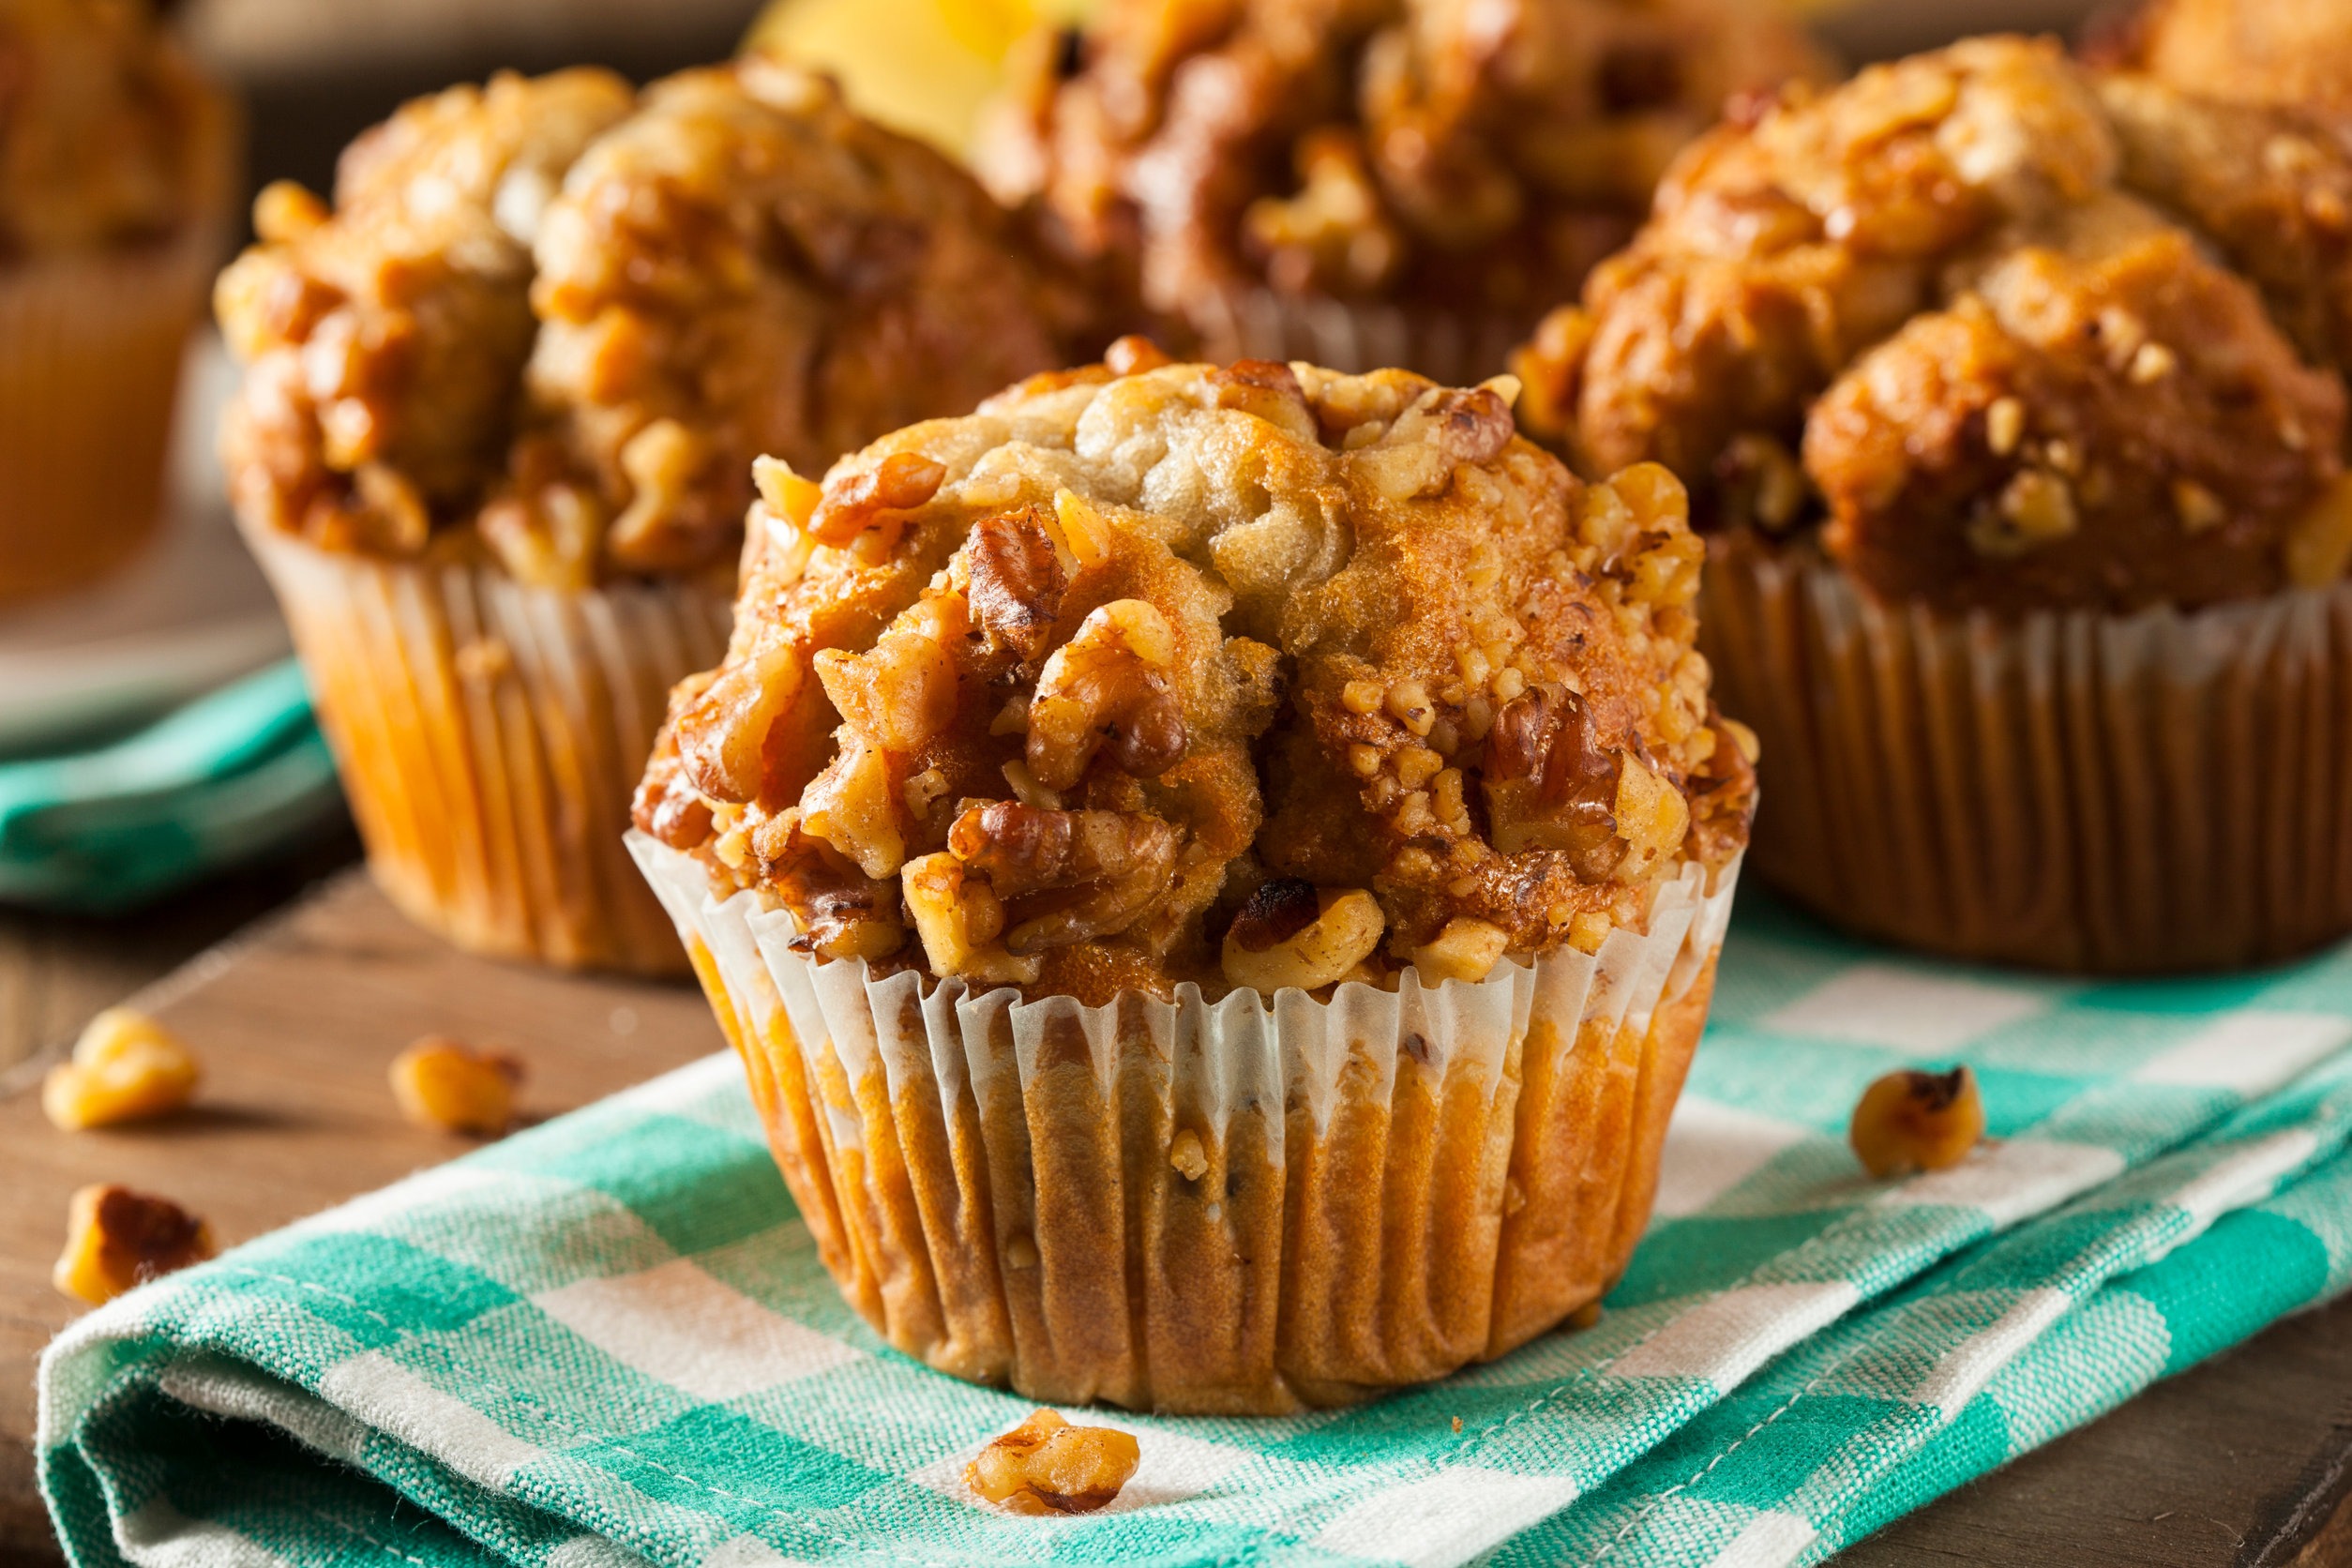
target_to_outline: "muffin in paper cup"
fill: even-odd
[[[1505,1352],[1596,1302],[1621,1274],[1648,1216],[1666,1123],[1702,1030],[1754,795],[1743,737],[1711,708],[1690,611],[1701,555],[1672,478],[1654,467],[1589,488],[1512,431],[1507,388],[1448,389],[1397,370],[1353,378],[1302,366],[1179,364],[1128,340],[1103,365],[1024,383],[964,418],[912,427],[837,466],[821,490],[766,465],[729,659],[680,686],[636,805],[632,849],[670,912],[746,1068],[779,1164],[844,1296],[894,1345],[942,1370],[1046,1398],[1179,1411],[1263,1413],[1345,1403]]]
[[[132,558],[153,537],[163,520],[165,471],[183,357],[223,245],[239,144],[234,114],[141,8],[39,5],[9,19],[9,44],[21,53],[18,94],[0,136],[0,158],[12,175],[0,196],[0,601],[48,594],[98,579]]]
[[[1704,1025],[1737,867],[1708,894],[1700,867],[1661,889],[1644,932],[1614,931],[1595,957],[1568,951],[1427,988],[1409,970],[1394,991],[1349,982],[1326,996],[1234,990],[1214,1004],[1188,983],[1169,1002],[1132,991],[1098,1006],[872,969],[793,951],[797,923],[747,890],[718,901],[700,861],[635,833],[630,847],[670,909],[749,1080],[779,1167],[843,1294],[893,1346],[942,1371],[1051,1402],[1106,1401],[1170,1412],[1259,1414],[1348,1403],[1507,1352],[1598,1300],[1622,1272],[1650,1214],[1666,1125]]]
[[[223,436],[239,522],[276,586],[316,690],[377,878],[410,916],[472,950],[563,965],[683,973],[686,955],[620,842],[670,687],[724,653],[754,455],[774,451],[814,471],[874,435],[931,413],[961,412],[1008,379],[1063,363],[1074,309],[1043,264],[1008,241],[1009,219],[945,158],[854,116],[825,80],[757,54],[635,89],[613,73],[585,68],[457,88],[409,103],[346,150],[332,204],[293,185],[272,186],[255,203],[257,243],[219,279],[217,309],[246,370]],[[841,236],[889,235],[887,266]]]
[[[1785,8],[1723,0],[1527,0],[1507,24],[1433,0],[1302,12],[1279,0],[1237,0],[1207,26],[1167,0],[1110,0],[1086,27],[1045,30],[1009,62],[1007,91],[982,114],[974,164],[1002,200],[1034,210],[1063,249],[1132,291],[1184,351],[1211,360],[1297,360],[1353,373],[1397,366],[1459,386],[1502,372],[1511,347],[1636,229],[1660,174],[1728,99],[1832,73]]]
[[[2352,932],[2352,719],[2344,704],[2352,671],[2352,480],[2344,472],[2347,392],[2333,304],[2341,236],[2314,217],[2352,200],[2352,156],[2284,109],[2210,100],[2148,77],[2093,71],[2050,41],[1988,37],[1868,69],[1832,92],[1789,98],[1721,130],[1662,188],[1651,223],[1517,358],[1531,417],[1593,468],[1659,457],[1688,479],[1711,533],[1701,635],[1725,708],[1756,728],[1768,761],[1755,869],[1826,918],[1866,935],[1957,957],[2108,974],[2223,968],[2277,960]],[[1711,214],[1774,213],[1729,238]]]
[[[2092,972],[2152,972],[2241,966],[2287,958],[2352,930],[2352,587],[2298,592],[2186,611],[2163,605],[2130,614],[2043,611],[2014,620],[1882,605],[1822,560],[1737,535],[1716,543],[1703,596],[1704,636],[1722,702],[1755,727],[1772,764],[1772,794],[1759,820],[1754,853],[1761,875],[1812,909],[1868,935],[1969,957]]]
[[[731,608],[725,589],[691,580],[613,585],[577,592],[523,585],[493,566],[388,563],[325,550],[265,529],[247,535],[285,610],[377,882],[407,916],[473,952],[570,966],[675,974],[686,968],[672,927],[618,842],[637,773],[652,747],[672,684],[724,653]]]

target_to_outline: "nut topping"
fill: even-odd
[[[1024,664],[1033,664],[1045,656],[1069,579],[1036,508],[983,519],[975,525],[968,544],[971,619],[992,641]]]
[[[1942,1074],[1906,1069],[1874,1079],[1858,1101],[1849,1127],[1849,1141],[1866,1169],[1877,1179],[1945,1168],[1959,1163],[1984,1138],[1985,1117],[1980,1090],[1971,1070],[1964,1064]]]
[[[1164,615],[1147,600],[1121,599],[1093,611],[1075,636],[1048,660],[1028,712],[1027,761],[1032,772],[1048,789],[1065,790],[1076,786],[1099,750],[1128,774],[1140,777],[1158,776],[1184,758],[1187,737],[1182,712],[1165,671],[1174,660],[1174,638]]]
[[[809,520],[807,531],[822,544],[843,547],[870,528],[884,531],[883,549],[892,545],[904,520],[897,515],[929,502],[946,477],[945,466],[917,452],[894,452],[871,468],[860,469],[827,486],[823,498]]]
[[[1052,1410],[1039,1410],[1021,1425],[991,1440],[966,1468],[965,1481],[978,1496],[1013,1513],[1035,1515],[1093,1513],[1109,1504],[1139,1466],[1140,1453],[1137,1438],[1112,1428],[1073,1425]]]
[[[1259,954],[1290,939],[1314,922],[1321,911],[1315,887],[1307,882],[1294,878],[1274,878],[1260,884],[1244,903],[1229,930],[1228,940],[1245,953]]]
[[[1620,758],[1600,748],[1593,734],[1589,707],[1577,693],[1546,682],[1526,691],[1499,711],[1488,739],[1485,784],[1497,850],[1508,855],[1531,847],[1567,852],[1580,879],[1596,882],[1607,878],[1625,853],[1613,809],[1619,794]]]
[[[63,1130],[71,1131],[154,1118],[188,1104],[199,1077],[198,1063],[183,1043],[154,1018],[124,1006],[100,1011],[82,1032],[69,1061],[50,1070],[43,1081],[42,1107],[51,1123]]]
[[[949,851],[970,869],[987,877],[1012,924],[1003,944],[1018,957],[1122,931],[1142,915],[1159,893],[1173,867],[1183,833],[1171,823],[1151,815],[1093,810],[1048,810],[1013,802],[997,802],[965,811],[949,831]]]
[[[69,1201],[67,1244],[53,1271],[53,1283],[60,1292],[97,1305],[146,1282],[218,1255],[209,1226],[171,1200],[108,1183],[81,1187]]]

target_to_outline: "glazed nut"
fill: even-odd
[[[1108,1506],[1139,1466],[1139,1444],[1134,1436],[1108,1427],[1074,1425],[1053,1411],[1040,1409],[1019,1425],[988,1442],[965,1469],[966,1484],[982,1499],[1013,1513],[1033,1515],[1087,1514]]]
[[[1228,982],[1270,995],[1289,986],[1310,990],[1339,981],[1376,950],[1385,927],[1385,917],[1374,896],[1362,890],[1319,891],[1292,879],[1276,879],[1254,894],[1226,936],[1220,959]],[[1313,913],[1302,922],[1301,888],[1313,897]],[[1270,931],[1282,932],[1260,948],[1249,945]]]
[[[62,1130],[73,1131],[154,1118],[179,1108],[190,1099],[201,1071],[195,1059],[181,1041],[152,1018],[130,1008],[117,1007],[99,1012],[84,1028],[68,1061],[50,1070],[43,1083],[42,1107],[51,1123]]]
[[[60,1292],[95,1304],[102,1304],[144,1282],[214,1257],[218,1250],[208,1225],[168,1199],[110,1183],[81,1187],[69,1200],[67,1243],[53,1270],[53,1283]]]
[[[1501,957],[1508,944],[1508,934],[1491,923],[1472,917],[1453,917],[1430,942],[1412,949],[1411,959],[1425,986],[1434,987],[1452,978],[1472,983],[1484,980]]]
[[[503,1053],[478,1051],[443,1036],[426,1036],[415,1042],[390,1064],[390,1083],[404,1117],[420,1127],[483,1137],[502,1137],[513,1122],[516,1090],[523,1075],[520,1063]]]
[[[1944,1073],[1907,1070],[1888,1074],[1871,1082],[1858,1102],[1849,1127],[1849,1141],[1863,1166],[1875,1179],[1947,1168],[1960,1162],[1984,1137],[1985,1120],[1981,1093],[1973,1073],[1964,1064]]]

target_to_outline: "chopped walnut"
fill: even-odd
[[[965,1469],[966,1484],[982,1499],[1013,1513],[1035,1515],[1093,1513],[1110,1504],[1140,1463],[1140,1446],[1134,1436],[1108,1427],[1074,1425],[1056,1413],[1042,1408],[1015,1428],[989,1441]]]
[[[1251,988],[1270,996],[1286,987],[1312,990],[1345,979],[1378,950],[1386,924],[1380,902],[1363,890],[1308,891],[1313,914],[1302,924],[1299,889],[1307,885],[1293,879],[1278,879],[1260,887],[1235,920],[1222,949],[1224,977],[1234,986]]]
[[[53,1271],[53,1283],[60,1292],[95,1304],[107,1302],[145,1282],[214,1257],[218,1250],[208,1225],[170,1200],[111,1183],[82,1187],[69,1202],[67,1243]]]
[[[1869,1084],[1856,1106],[1849,1128],[1849,1141],[1864,1167],[1875,1179],[1946,1168],[1958,1163],[1984,1138],[1985,1119],[1982,1096],[1973,1073],[1965,1064],[1943,1073],[1907,1070],[1885,1075]]]
[[[84,1028],[68,1061],[50,1070],[43,1081],[42,1107],[51,1123],[61,1129],[71,1131],[155,1118],[179,1108],[189,1101],[200,1075],[199,1063],[182,1041],[155,1018],[126,1006],[103,1010]]]
[[[1049,789],[1069,789],[1078,782],[1099,749],[1126,773],[1143,777],[1163,775],[1184,759],[1186,744],[1185,723],[1167,673],[1175,657],[1175,640],[1165,617],[1149,601],[1123,598],[1093,611],[1075,635],[1048,659],[1028,709],[1026,760],[1033,774]]]
[[[1179,828],[1150,815],[1100,811],[1048,810],[1011,802],[998,802],[964,812],[949,831],[949,851],[972,870],[985,876],[1007,911],[1006,948],[1017,957],[1116,933],[1135,923],[1164,890],[1182,839]]]
[[[524,1074],[520,1061],[506,1052],[479,1051],[444,1036],[430,1035],[416,1040],[395,1059],[387,1070],[392,1091],[402,1113],[412,1123],[430,1129],[486,1138],[503,1137],[514,1122],[516,1091]]]

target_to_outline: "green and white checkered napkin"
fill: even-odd
[[[1656,1223],[1597,1329],[1545,1337],[1502,1362],[1356,1410],[1277,1420],[1106,1418],[1140,1435],[1143,1466],[1109,1512],[1086,1518],[1013,1518],[974,1503],[957,1479],[975,1447],[1028,1412],[1027,1400],[957,1383],[891,1352],[841,1304],[771,1167],[732,1061],[712,1060],[255,1243],[92,1313],[53,1345],[41,1368],[42,1484],[77,1563],[722,1564],[823,1563],[1421,1564],[1805,1563],[2352,1279],[2352,950],[2266,975],[2192,983],[2091,985],[1972,974],[1847,947],[1756,901],[1734,927],[1709,1037],[1673,1130]],[[1841,1140],[1860,1087],[1892,1066],[1959,1061],[1978,1068],[1997,1140],[1958,1169],[1892,1185],[1864,1181]]]

